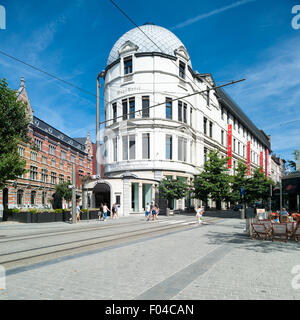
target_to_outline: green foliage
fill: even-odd
[[[63,209],[57,209],[56,208],[55,213],[63,213]]]
[[[29,212],[33,214],[37,214],[38,213],[37,209],[30,209]]]
[[[181,199],[185,197],[189,191],[189,187],[187,183],[181,179],[172,180],[167,178],[165,178],[160,182],[159,189],[160,195],[162,199],[170,200],[175,199]]]
[[[57,184],[55,187],[55,194],[59,196],[67,201],[71,201],[72,197],[72,189],[69,188],[69,185],[72,185],[68,182],[64,182],[60,184]]]
[[[18,144],[22,141],[26,143],[29,142],[28,131],[28,126],[30,121],[26,113],[26,104],[17,100],[16,92],[8,88],[7,83],[3,78],[0,82],[0,188],[4,187],[6,181],[15,179],[26,172],[25,167],[26,161],[21,158],[18,153]]]
[[[16,209],[12,209],[12,213],[20,213],[20,210],[15,208]]]
[[[221,201],[225,201],[229,198],[230,192],[230,183],[231,179],[228,173],[227,164],[228,158],[220,158],[219,151],[211,151],[208,155],[208,159],[204,165],[204,169],[194,180],[194,191],[195,198],[206,201],[208,197],[220,204]]]
[[[88,212],[88,209],[81,209],[81,211],[85,213]]]

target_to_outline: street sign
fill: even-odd
[[[240,189],[240,193],[243,198],[245,194],[245,190],[242,186]]]

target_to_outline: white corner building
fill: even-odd
[[[104,79],[104,106],[106,125],[103,138],[104,178],[90,183],[86,187],[87,194],[93,199],[92,206],[99,207],[101,202],[106,201],[110,206],[117,201],[120,206],[120,214],[143,213],[147,202],[158,202],[158,182],[165,177],[181,178],[191,183],[195,176],[201,172],[208,153],[212,149],[219,149],[225,158],[228,153],[227,147],[228,125],[232,125],[232,174],[237,166],[238,160],[247,161],[247,144],[250,140],[250,160],[251,171],[262,164],[265,171],[269,170],[271,149],[270,138],[257,128],[234,101],[221,88],[201,93],[196,93],[212,88],[215,84],[211,74],[201,74],[193,69],[191,59],[185,46],[171,31],[153,24],[146,24],[138,28],[134,28],[123,35],[114,45],[108,57]],[[182,210],[194,205],[194,200],[188,198],[174,201],[170,205],[171,209]],[[213,202],[208,205],[214,206]]]

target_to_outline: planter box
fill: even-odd
[[[43,212],[44,213],[39,213],[35,214],[37,215],[37,223],[44,223],[51,222],[55,222],[55,213],[51,213]]]
[[[92,220],[100,218],[98,216],[98,212],[100,211],[89,211],[89,220]]]
[[[80,219],[83,220],[88,220],[88,212],[84,212],[80,213]]]
[[[61,213],[55,213],[55,222],[63,222],[63,212]],[[50,212],[49,214],[51,214]]]
[[[63,214],[63,222],[68,222],[71,217],[71,212],[69,211],[65,212],[63,212],[62,216]]]

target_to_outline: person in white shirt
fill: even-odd
[[[149,221],[151,214],[150,216],[151,211],[151,207],[150,207],[149,203],[147,203],[145,213],[146,220]]]
[[[198,220],[198,223],[199,225],[202,224],[202,218],[204,210],[203,209],[201,206],[198,206],[196,216]]]

